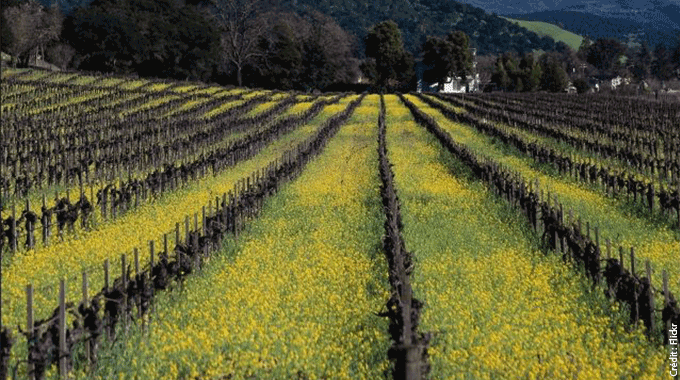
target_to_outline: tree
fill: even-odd
[[[323,89],[335,84],[353,82],[359,75],[359,64],[353,53],[354,40],[352,36],[338,25],[333,19],[318,12],[311,12],[306,18],[302,26],[305,32],[303,36],[304,44],[304,57],[303,61],[304,73],[301,82],[303,88],[307,90],[314,88]]]
[[[604,75],[614,76],[615,71],[618,67],[620,58],[621,58],[626,50],[625,45],[614,39],[603,39],[601,38],[587,48],[586,53],[587,62],[599,69]]]
[[[423,62],[427,67],[424,73],[424,80],[431,83],[438,82],[438,91],[442,90],[447,79],[450,77],[453,70],[453,47],[451,43],[440,38],[428,36],[426,41],[422,48],[423,54]]]
[[[63,38],[77,51],[73,64],[76,68],[95,71],[125,73],[136,73],[143,76],[166,77],[179,79],[210,80],[217,63],[219,36],[203,14],[192,5],[182,5],[172,0],[130,0],[126,1],[106,0],[97,0],[88,6],[77,10],[65,23]]]
[[[540,62],[543,72],[541,83],[541,88],[551,92],[562,92],[567,87],[569,80],[565,70],[557,56],[549,53],[546,53],[541,57]]]
[[[652,53],[647,44],[644,40],[637,52],[633,55],[632,66],[632,73],[635,78],[640,81],[648,78],[651,72],[653,57]]]
[[[535,61],[533,53],[526,53],[522,58],[519,65],[520,74],[522,79],[523,87],[521,91],[527,92],[531,92],[536,90],[539,88],[542,74],[541,66]],[[517,91],[521,90],[515,89]]]
[[[273,12],[265,14],[267,25],[273,25],[263,36],[259,45],[260,51],[257,58],[244,69],[244,85],[283,89],[298,89],[308,91],[315,89],[327,89],[336,84],[340,86],[354,81],[358,76],[358,62],[352,53],[353,41],[350,35],[337,25],[331,18],[317,12],[310,12],[302,16],[290,13]]]
[[[676,75],[679,79],[680,77],[680,36],[679,36],[677,44],[672,56],[671,61],[672,64],[675,70]]]
[[[504,91],[508,91],[511,86],[511,79],[504,65],[502,57],[498,57],[495,70],[491,78],[491,82],[496,84],[498,88]]]
[[[671,53],[661,44],[656,46],[654,53],[654,61],[652,65],[652,72],[655,77],[663,82],[668,80],[672,78],[674,74],[674,69],[673,65],[671,61]]]
[[[402,39],[400,30],[393,21],[385,21],[372,27],[365,39],[367,61],[362,68],[367,75],[381,91],[388,89],[394,89],[406,86],[411,82],[414,75],[413,68],[414,64],[412,55],[406,52]]]
[[[31,56],[42,52],[43,54],[47,44],[58,39],[62,29],[62,18],[57,7],[46,9],[36,1],[31,0],[22,4],[12,7],[5,8],[3,14],[12,38],[8,49],[10,54],[14,56],[15,62],[24,67],[28,66]]]
[[[286,90],[290,90],[294,88],[295,83],[298,79],[302,70],[302,45],[296,38],[290,25],[282,21],[274,26],[272,30],[268,33],[268,37],[263,39],[260,45],[264,53],[263,58],[260,63],[260,69],[263,73],[263,79],[274,88]]]
[[[590,91],[590,86],[588,82],[583,78],[578,78],[573,81],[573,84],[579,94],[586,93],[589,89]]]
[[[235,67],[238,87],[243,85],[242,72],[244,67],[261,55],[261,51],[258,46],[267,29],[263,14],[266,4],[265,0],[211,0],[221,34],[221,46],[224,62]]]
[[[429,82],[438,82],[439,90],[443,88],[444,82],[449,78],[459,77],[465,80],[472,72],[472,56],[469,46],[469,37],[464,33],[459,31],[449,33],[446,39],[434,37],[429,37],[423,46],[423,63],[429,67],[424,74],[424,79]]]

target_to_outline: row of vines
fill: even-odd
[[[648,100],[636,102],[600,96],[578,99],[556,95],[305,95],[152,80],[30,70],[3,70],[0,146],[0,379],[97,378],[219,379],[228,378],[341,378],[345,379],[506,378],[656,378],[665,373],[669,327],[680,323],[680,308],[675,297],[680,289],[676,252],[680,252],[680,184],[678,110],[675,104]]]

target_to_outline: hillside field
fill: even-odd
[[[213,86],[208,84],[8,68],[2,72],[0,148],[0,229],[1,272],[0,379],[59,379],[60,372],[76,379],[516,379],[659,379],[670,374],[668,327],[680,323],[680,311],[673,295],[680,294],[680,216],[678,104],[646,98],[617,98],[612,95],[524,94],[309,94]]]
[[[583,40],[582,36],[576,34],[563,29],[556,25],[545,22],[537,21],[530,21],[507,18],[506,19],[515,23],[541,36],[549,36],[557,42],[561,41],[565,43],[575,51],[578,51]]]

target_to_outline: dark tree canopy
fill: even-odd
[[[631,66],[631,73],[635,78],[639,80],[643,80],[649,77],[651,73],[652,66],[653,60],[653,56],[646,42],[643,42],[637,51],[633,52],[632,57],[629,61],[629,63]]]
[[[532,52],[524,55],[518,63],[512,54],[505,54],[497,59],[495,70],[491,81],[496,84],[497,88],[504,91],[526,92],[530,92],[538,90],[545,90],[553,92],[560,92],[567,88],[569,78],[565,70],[563,61],[562,54],[554,52],[549,53],[545,53],[537,60]]]
[[[386,21],[373,26],[365,39],[366,53],[368,60],[364,66],[364,71],[373,82],[379,90],[404,88],[409,86],[413,80],[414,72],[414,63],[413,56],[405,50],[400,30],[395,22],[391,21]]]
[[[626,50],[625,46],[620,42],[614,39],[599,39],[589,46],[585,52],[587,62],[591,64],[601,71],[604,75],[615,76],[619,65],[619,61],[625,52]]]
[[[135,72],[142,76],[169,77],[179,79],[209,80],[215,68],[217,59],[217,36],[216,32],[197,9],[191,6],[181,6],[171,0],[132,0],[128,1],[98,0],[86,7],[79,9],[67,19],[63,35],[66,41],[76,48],[75,66],[80,69],[107,72],[130,73]]]
[[[447,78],[454,77],[459,77],[465,79],[472,74],[472,56],[469,45],[469,37],[463,32],[457,31],[450,33],[445,39],[434,37],[429,37],[422,48],[423,54],[423,62],[427,67],[424,73],[424,79],[429,82],[438,82],[440,90]]]
[[[265,31],[259,43],[258,58],[244,68],[244,84],[256,87],[305,90],[326,89],[339,83],[350,83],[358,77],[358,63],[353,54],[353,39],[330,18],[319,13],[312,13],[304,17],[288,13],[273,13],[267,16],[267,24],[272,26]]]
[[[654,61],[652,65],[652,72],[655,77],[663,81],[668,80],[674,77],[675,73],[674,66],[672,62],[672,54],[665,46],[661,45],[657,45],[653,53],[654,57]]]
[[[565,90],[569,82],[569,78],[561,62],[559,55],[547,53],[541,57],[540,62],[543,72],[541,82],[541,88],[551,92],[560,92]]]

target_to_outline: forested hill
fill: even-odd
[[[345,29],[358,37],[360,42],[371,26],[379,22],[390,19],[395,21],[399,26],[407,49],[416,55],[428,35],[445,35],[452,31],[459,30],[470,36],[473,47],[477,48],[480,54],[511,51],[524,52],[534,50],[555,50],[555,41],[548,37],[541,37],[536,34],[495,15],[489,14],[480,8],[450,0],[394,0],[372,1],[342,0],[281,0],[280,4],[286,9],[301,13],[317,10],[332,17]]]
[[[343,28],[356,36],[358,41],[362,41],[370,27],[385,20],[394,20],[400,26],[407,49],[416,55],[428,35],[445,35],[452,31],[461,30],[471,37],[472,44],[481,54],[511,51],[523,52],[534,50],[555,50],[555,43],[550,37],[541,37],[500,17],[487,13],[480,8],[450,0],[392,0],[370,1],[346,0],[273,0],[285,11],[293,11],[302,14],[316,10],[333,18]],[[89,3],[89,0],[63,0],[61,3],[66,12],[76,7]],[[49,6],[50,0],[40,0]]]

